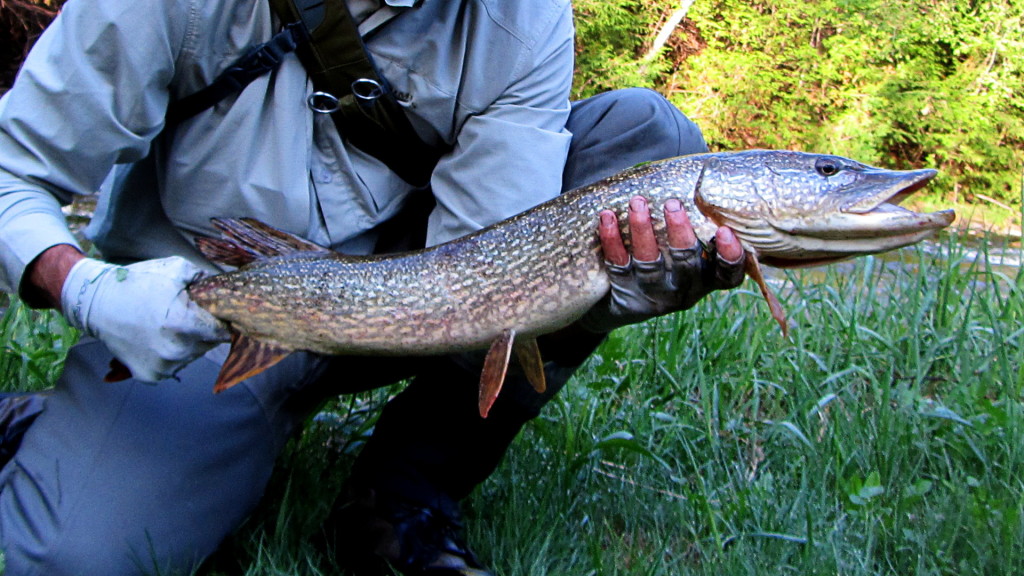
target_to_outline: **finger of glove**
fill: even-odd
[[[672,291],[672,286],[669,281],[669,276],[667,272],[665,261],[660,251],[656,258],[650,261],[646,261],[634,259],[633,264],[633,274],[635,278],[635,283],[638,289],[649,294],[654,298],[659,292]]]
[[[675,292],[684,290],[691,291],[694,284],[699,284],[705,282],[703,251],[702,245],[696,239],[690,248],[676,248],[672,247],[668,250],[669,256],[669,261],[668,265],[670,282]]]
[[[736,288],[741,285],[745,277],[745,256],[741,256],[737,261],[731,262],[726,260],[720,256],[717,255],[715,269],[715,290]]]
[[[634,260],[628,268],[610,274],[611,288],[611,298],[610,307],[613,314],[623,319],[625,323],[630,323],[665,313],[674,309],[678,304],[679,297],[667,283],[667,273],[663,259],[660,255],[657,259],[651,262]]]
[[[610,284],[609,300],[607,307],[615,314],[629,308],[630,304],[642,293],[635,272],[635,261],[630,259],[627,265],[621,266],[605,262]]]
[[[713,258],[713,290],[736,288],[741,284],[745,276],[745,263],[746,255],[734,233],[726,227],[721,227],[716,232],[716,237],[712,240],[709,253]],[[726,253],[730,255],[739,255],[734,258],[727,258]]]
[[[688,309],[709,293],[716,290],[735,286],[739,283],[726,284],[738,268],[741,282],[743,271],[742,258],[737,263],[725,263],[716,252],[713,239],[706,248],[697,241],[689,248],[684,249],[676,248],[669,248],[669,273],[680,303],[679,309]]]
[[[143,261],[127,266],[131,272],[141,274],[154,274],[175,282],[183,288],[203,274],[204,270],[187,259],[177,256]]]

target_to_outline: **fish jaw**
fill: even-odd
[[[899,206],[900,202],[927,184],[937,173],[933,170],[896,171],[871,167],[841,157],[793,152],[768,154],[763,151],[754,151],[721,161],[713,161],[705,167],[696,196],[696,203],[703,213],[720,225],[731,226],[749,252],[757,254],[763,264],[781,268],[803,267],[824,264],[863,255],[884,252],[919,242],[951,224],[956,217],[953,210],[919,213]],[[736,192],[739,172],[747,174],[747,190],[740,194]]]

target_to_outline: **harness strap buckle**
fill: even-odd
[[[332,114],[341,109],[341,103],[339,98],[329,93],[321,91],[314,91],[307,99],[307,105],[314,113],[323,114]]]

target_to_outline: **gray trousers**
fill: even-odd
[[[494,471],[515,435],[562,386],[590,350],[548,350],[549,393],[539,397],[526,383],[512,377],[486,421],[476,414],[476,389],[479,373],[452,358],[413,360],[320,357],[296,352],[275,367],[217,396],[210,393],[219,368],[214,353],[195,361],[173,379],[153,385],[132,381],[104,383],[111,355],[99,341],[85,339],[70,351],[63,373],[44,410],[28,430],[18,452],[0,472],[0,544],[5,552],[7,576],[176,574],[192,572],[257,506],[281,449],[325,397],[364,390],[414,376],[408,387],[385,407],[374,433],[356,462],[358,481],[412,500],[457,502]],[[575,103],[568,128],[574,134],[564,180],[566,191],[644,161],[703,151],[707,148],[697,127],[654,91],[629,88]]]

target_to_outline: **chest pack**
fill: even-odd
[[[269,0],[271,8],[285,26],[269,40],[253,48],[223,72],[208,86],[171,104],[166,118],[169,124],[184,121],[211,107],[229,95],[238,93],[255,79],[274,70],[288,53],[296,52],[315,88],[307,103],[315,113],[330,114],[340,135],[361,150],[380,160],[404,180],[415,186],[425,186],[444,149],[426,143],[419,137],[387,82],[375,66],[345,0]]]

